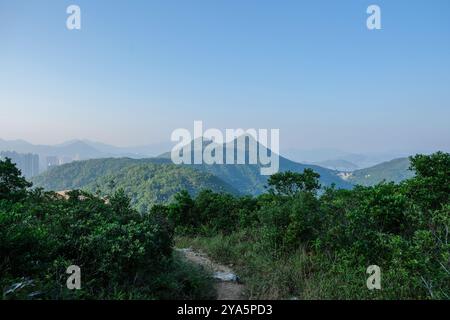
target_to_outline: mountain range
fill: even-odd
[[[123,158],[113,158],[78,161],[52,168],[39,176],[32,179],[35,186],[54,191],[73,189],[83,189],[89,191],[112,192],[122,187],[132,199],[134,204],[142,210],[147,209],[150,204],[158,203],[170,200],[173,195],[182,189],[187,189],[192,195],[203,189],[211,189],[215,191],[224,191],[235,194],[244,194],[257,195],[265,192],[268,176],[262,175],[260,170],[262,166],[259,162],[255,164],[192,164],[175,165],[170,158],[170,153],[166,152],[158,157],[141,159]],[[332,170],[313,165],[300,164],[279,156],[279,171],[303,172],[307,167],[320,174],[320,181],[323,186],[337,185],[335,187],[348,189],[352,187],[351,183],[340,178],[337,171]],[[237,143],[223,144],[224,156],[233,148],[237,155]],[[265,152],[272,152],[258,143],[257,147]],[[207,142],[201,145],[203,149],[212,142]],[[193,157],[194,149],[192,149],[191,157]],[[248,158],[248,150],[245,151]]]
[[[151,158],[144,153],[158,152],[164,148],[163,144],[153,148],[147,147],[122,148],[87,140],[75,140],[54,146],[34,145],[22,140],[6,141],[0,139],[0,150],[12,150],[16,152],[75,157],[80,160],[54,167],[32,180],[36,186],[55,191],[73,189],[83,189],[91,191],[111,192],[123,187],[131,197],[135,205],[144,210],[151,204],[167,201],[178,191],[186,188],[192,195],[205,188],[217,191],[224,191],[234,194],[243,194],[258,195],[265,191],[268,177],[260,174],[261,164],[195,164],[174,165],[170,158],[170,152],[163,152],[158,156]],[[399,182],[414,175],[409,169],[409,158],[400,158],[381,163],[368,168],[358,169],[356,164],[345,160],[332,160],[317,162],[321,165],[306,163],[298,163],[279,155],[279,171],[303,172],[304,169],[309,168],[320,174],[320,183],[324,186],[334,185],[338,188],[348,189],[357,184],[368,186],[384,181],[392,181]],[[224,157],[232,148],[236,154],[238,150],[237,143],[233,141],[223,145]],[[271,154],[270,150],[257,143],[257,148]],[[203,149],[213,142],[205,141],[201,145]],[[245,154],[247,160],[249,151],[247,146]],[[191,159],[195,150],[191,149]]]
[[[348,152],[336,149],[326,148],[320,149],[289,149],[283,150],[283,155],[288,158],[294,161],[303,163],[314,164],[328,168],[341,171],[352,171],[371,167],[380,163],[389,161],[394,159],[407,157],[412,154],[416,154],[418,151],[402,152],[398,151],[384,152],[376,152],[358,153]],[[425,152],[426,153],[430,153],[433,151]]]
[[[47,170],[48,165],[47,161],[47,157],[56,157],[61,159],[61,163],[66,163],[75,160],[83,160],[114,157],[126,157],[138,159],[151,157],[162,153],[170,147],[170,143],[164,143],[132,147],[118,147],[98,142],[87,140],[72,140],[56,145],[35,145],[23,140],[6,140],[0,139],[0,151],[14,151],[20,153],[31,153],[39,155],[41,172]]]
[[[89,140],[72,140],[56,145],[45,145],[33,144],[23,140],[6,140],[0,139],[0,151],[15,151],[21,153],[31,153],[50,156],[72,157],[76,157],[82,160],[93,158],[110,157],[121,157],[142,158],[154,156],[162,153],[170,147],[170,143],[164,143],[131,147],[119,147]]]

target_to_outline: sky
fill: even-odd
[[[349,0],[280,1],[264,0],[194,0],[134,1],[74,0],[10,1],[0,0],[0,139],[24,139],[33,143],[54,144],[73,139],[88,139],[121,146],[151,144],[169,141],[171,133],[178,128],[193,130],[194,119],[203,121],[205,129],[250,128],[280,129],[280,149],[334,148],[351,152],[401,150],[450,150],[450,0],[383,1]],[[366,27],[367,7],[376,3],[381,9],[382,30],[370,30]],[[81,9],[81,30],[68,30],[66,7],[76,3]]]

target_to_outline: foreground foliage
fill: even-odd
[[[416,172],[414,177],[399,184],[391,183],[382,183],[372,187],[359,186],[351,190],[337,190],[330,187],[319,193],[318,176],[307,170],[302,174],[290,173],[279,173],[269,178],[269,192],[257,198],[240,198],[203,191],[195,200],[184,193],[176,197],[176,202],[164,208],[167,216],[176,224],[180,245],[190,245],[205,250],[215,258],[236,265],[247,284],[249,298],[360,299],[450,299],[450,244],[449,239],[450,217],[450,154],[437,153],[430,156],[420,155],[411,158],[411,168]],[[366,286],[366,268],[370,265],[379,265],[382,272],[382,290],[368,290]]]
[[[121,191],[116,192],[108,201],[93,195],[78,191],[70,192],[67,199],[52,193],[45,193],[40,190],[28,191],[30,184],[20,177],[20,173],[8,159],[0,164],[0,288],[3,288],[3,299],[76,299],[172,299],[209,298],[213,296],[211,281],[203,272],[173,256],[172,250],[173,240],[173,231],[166,218],[160,215],[141,215],[131,208],[129,198]],[[66,281],[69,276],[65,269],[71,265],[78,265],[81,269],[81,290],[67,290]]]
[[[8,159],[0,163],[0,285],[3,289],[3,298],[80,299],[184,299],[213,297],[211,279],[201,271],[174,256],[172,249],[175,235],[179,246],[191,246],[203,249],[218,261],[234,264],[246,285],[248,298],[353,299],[450,299],[450,154],[436,153],[432,155],[418,155],[410,159],[414,177],[400,183],[381,183],[372,187],[358,186],[351,190],[320,187],[318,174],[307,168],[303,173],[283,172],[269,177],[267,192],[257,197],[235,195],[204,190],[194,197],[187,191],[178,192],[171,203],[155,205],[144,214],[138,213],[123,190],[111,188],[112,195],[107,199],[80,191],[72,191],[67,199],[38,189],[30,191],[30,185]],[[66,268],[74,263],[82,269],[82,290],[66,289]],[[368,290],[366,286],[366,270],[369,265],[381,266],[382,290]]]

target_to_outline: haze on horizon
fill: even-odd
[[[193,120],[202,120],[206,128],[280,128],[281,149],[311,149],[332,148],[351,152],[450,150],[450,18],[450,2],[446,0],[428,1],[324,1],[205,1],[85,1],[0,1],[0,139],[23,139],[35,144],[55,144],[74,139],[87,139],[120,146],[148,145],[168,142],[172,131],[178,128],[193,130]],[[71,4],[80,5],[82,12],[82,28],[79,32],[66,30],[66,7]],[[366,7],[374,2],[382,9],[382,30],[370,31],[366,28]]]

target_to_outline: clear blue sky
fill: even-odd
[[[35,143],[56,143],[75,138],[86,138],[118,145],[134,145],[169,141],[172,130],[182,127],[192,130],[193,120],[203,120],[206,128],[280,128],[281,148],[335,148],[349,151],[450,149],[450,0],[397,0],[259,1],[255,0],[101,1],[96,0],[12,1],[0,0],[0,139],[25,139]],[[370,31],[366,28],[366,7],[377,3],[382,9],[382,30]],[[76,4],[81,7],[82,28],[79,32],[66,30],[66,6]]]

